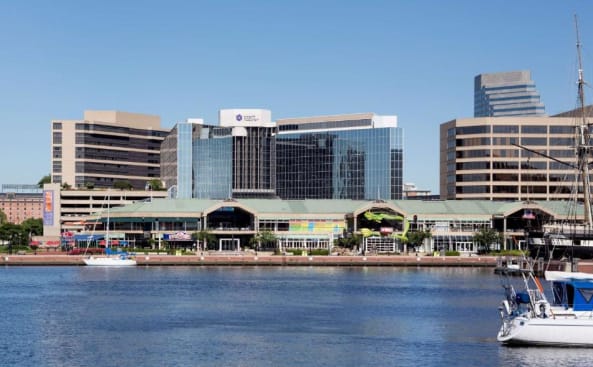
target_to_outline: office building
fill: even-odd
[[[518,144],[570,164],[575,164],[577,160],[574,150],[574,136],[577,120],[573,117],[555,117],[509,117],[458,119],[441,124],[440,129],[440,193],[442,199],[532,200],[542,200],[571,199],[574,194],[571,189],[576,186],[574,171],[570,166],[512,145]]]
[[[52,182],[76,188],[109,188],[118,182],[126,184],[135,189],[144,189],[148,181],[160,178],[160,146],[169,129],[160,128],[160,120],[158,116],[115,111],[85,111],[83,120],[54,120],[51,124],[52,141],[51,145],[52,157],[52,168],[51,172]]]
[[[367,199],[386,200],[401,199],[403,186],[403,130],[397,126],[397,116],[381,116],[370,113],[282,119],[277,121],[278,131],[276,138],[276,153],[277,195],[283,199],[346,199],[363,200]]]
[[[402,198],[403,134],[395,116],[379,116],[371,113],[284,119],[272,122],[270,110],[250,109],[226,109],[219,112],[219,125],[215,126],[203,124],[200,120],[177,124],[162,145],[163,154],[161,164],[164,174],[163,178],[168,188],[176,186],[177,198],[188,198],[187,194],[191,191],[193,198],[204,199],[247,198],[320,199],[398,199]],[[188,155],[192,157],[191,180],[189,174],[182,176],[180,171],[190,172]],[[192,149],[188,149],[190,136],[192,140]],[[188,131],[182,139],[181,131]]]
[[[511,72],[506,72],[486,74],[481,74],[475,77],[474,84],[474,117],[498,117],[521,116],[545,116],[545,109],[544,104],[540,102],[540,95],[536,89],[535,84],[531,79],[531,73],[528,71],[513,71]]]

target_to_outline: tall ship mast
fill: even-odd
[[[577,160],[578,171],[580,175],[583,188],[584,223],[588,228],[593,228],[593,217],[591,207],[591,195],[589,169],[589,158],[592,152],[592,147],[590,144],[590,125],[586,119],[584,92],[584,74],[582,64],[581,47],[577,16],[575,14],[575,21],[577,44],[576,43],[578,58],[578,95],[581,121],[578,127],[576,147],[578,162]]]

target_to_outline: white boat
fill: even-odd
[[[593,347],[593,274],[574,272],[545,272],[545,279],[551,284],[549,300],[538,277],[534,275],[533,270],[502,269],[501,273],[504,280],[505,298],[499,308],[502,324],[496,339],[504,344]],[[580,43],[577,24],[577,47],[579,63],[579,78],[578,83],[580,107],[580,123],[575,128],[575,153],[578,164],[567,164],[575,169],[581,180],[583,223],[572,222],[572,229],[561,233],[547,233],[537,236],[529,230],[527,231],[530,256],[538,257],[545,253],[547,258],[557,257],[553,253],[570,259],[571,271],[574,257],[593,258],[593,248],[589,244],[593,237],[593,231],[583,230],[593,228],[593,217],[589,166],[593,152],[591,140],[590,126],[585,118],[584,95],[583,89],[584,83],[580,52]],[[566,163],[552,157],[540,154],[561,163]],[[536,152],[525,147],[519,146],[529,151]],[[519,278],[519,285],[515,286]]]
[[[503,285],[505,289],[506,298],[499,308],[502,320],[502,325],[497,336],[498,341],[508,345],[570,346],[593,347],[593,274],[570,272],[549,271],[545,272],[545,279],[551,283],[552,301],[548,300],[540,281],[530,271],[510,272],[503,275],[508,279]],[[517,273],[521,275],[520,280],[522,284],[520,291],[514,286],[512,281]]]
[[[121,254],[119,255],[95,256],[91,256],[88,258],[83,259],[84,263],[88,266],[133,266],[137,265],[136,260],[128,254]]]
[[[133,255],[126,252],[118,251],[112,251],[110,247],[109,226],[110,228],[109,213],[109,196],[108,194],[107,215],[106,225],[105,244],[105,255],[91,255],[90,257],[82,259],[87,266],[133,266],[137,265],[135,258]]]

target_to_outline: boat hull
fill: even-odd
[[[503,326],[499,332],[497,338],[499,342],[508,345],[558,346],[593,347],[593,319],[589,318],[533,318],[517,317],[508,324]]]
[[[136,260],[128,258],[112,257],[91,257],[89,258],[83,259],[84,263],[88,266],[136,266]]]

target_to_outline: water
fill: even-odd
[[[0,366],[477,366],[566,366],[587,365],[593,358],[593,349],[511,348],[500,346],[494,339],[500,323],[497,308],[502,296],[499,280],[490,269],[451,269],[308,267],[147,267],[122,268],[70,267],[0,267]]]

